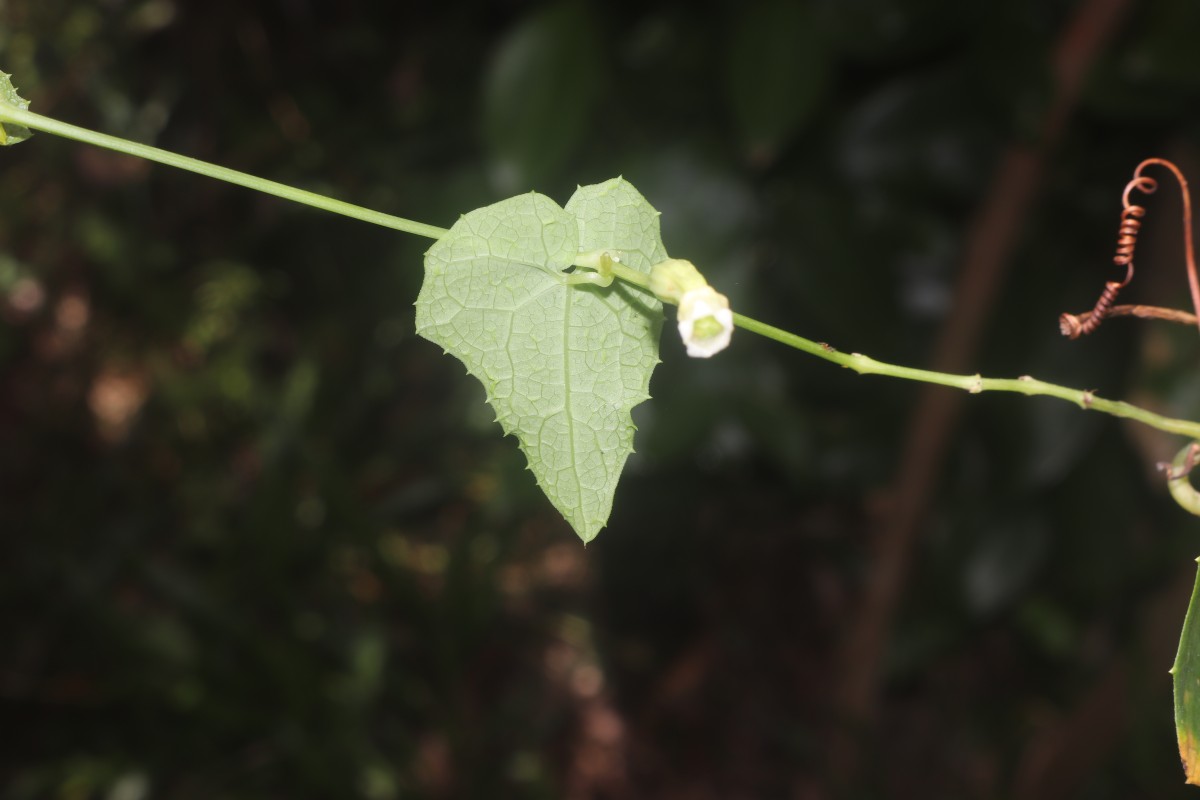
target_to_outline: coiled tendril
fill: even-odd
[[[1106,317],[1119,313],[1145,317],[1152,317],[1193,322],[1200,318],[1200,282],[1197,278],[1193,247],[1190,195],[1186,179],[1176,165],[1166,159],[1150,158],[1140,163],[1124,190],[1122,199],[1123,207],[1118,232],[1117,248],[1114,263],[1127,268],[1124,280],[1107,282],[1092,311],[1079,315],[1065,313],[1060,316],[1060,327],[1062,334],[1074,339],[1094,331]],[[1188,280],[1196,316],[1177,311],[1146,306],[1113,306],[1119,291],[1131,282],[1135,272],[1134,255],[1138,236],[1146,209],[1130,201],[1130,194],[1135,189],[1144,194],[1150,194],[1157,190],[1157,180],[1142,174],[1143,170],[1152,165],[1160,165],[1170,170],[1180,185],[1183,202],[1183,218]]]

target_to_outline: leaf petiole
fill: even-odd
[[[640,288],[649,291],[649,275],[630,268],[618,262],[611,263],[611,272],[615,277]]]

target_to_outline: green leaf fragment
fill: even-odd
[[[3,107],[8,106],[23,110],[28,110],[29,102],[20,97],[10,79],[12,75],[0,71],[0,146],[14,145],[27,139],[33,134],[27,127],[3,121],[2,115]]]
[[[1200,494],[1191,484],[1190,475],[1200,455],[1200,442],[1192,442],[1182,448],[1177,454],[1169,470],[1167,483],[1169,492],[1180,507],[1192,514],[1200,516]]]
[[[1200,785],[1200,574],[1198,574],[1185,618],[1176,659],[1171,671],[1173,677],[1175,714],[1178,744],[1187,784]]]
[[[762,162],[770,162],[813,114],[826,87],[828,71],[827,35],[810,5],[789,0],[767,0],[747,5],[731,29],[731,38],[726,49],[727,59],[726,85],[734,119],[740,129],[752,158]]]
[[[589,126],[601,106],[609,60],[605,55],[608,45],[601,33],[601,24],[589,3],[574,0],[543,5],[500,40],[483,88],[483,138],[489,152],[493,180],[503,190],[537,184],[558,171],[579,145],[590,137]]]
[[[581,253],[606,249],[628,267],[648,274],[652,265],[666,258],[656,212],[630,184],[619,178],[578,189],[564,209],[539,193],[518,196],[466,214],[426,253],[424,282],[416,304],[417,332],[457,357],[480,380],[505,432],[515,435],[541,488],[585,543],[592,540],[607,522],[619,476],[633,447],[632,407],[648,398],[649,378],[658,361],[658,341],[662,323],[661,303],[619,281],[607,287],[568,283],[564,272]]]

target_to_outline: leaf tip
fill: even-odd
[[[1181,729],[1177,730],[1179,751],[1185,774],[1185,782],[1189,785],[1200,785],[1200,748],[1196,739],[1188,731]]]

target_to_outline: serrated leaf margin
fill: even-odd
[[[11,75],[0,70],[0,105],[8,105],[21,110],[28,110],[29,102],[20,97],[11,81]],[[27,127],[5,122],[0,122],[0,146],[10,146],[24,141],[32,136],[32,132]]]
[[[425,278],[417,303],[417,332],[456,356],[482,384],[505,432],[516,436],[540,487],[586,543],[607,523],[617,483],[633,445],[632,408],[649,397],[649,379],[658,361],[658,340],[663,322],[660,302],[621,282],[605,288],[567,284],[563,272],[580,252],[603,249],[616,253],[627,266],[648,273],[651,266],[667,257],[659,235],[658,214],[628,182],[620,178],[579,188],[563,210],[547,197],[532,192],[467,213],[425,254]],[[510,350],[514,336],[536,335],[545,329],[521,326],[527,316],[541,313],[563,324],[560,351],[548,340],[545,358],[529,356],[527,342],[519,338],[520,360]],[[531,369],[535,386],[539,376],[551,396],[561,382],[561,409],[542,402],[534,415],[513,388],[518,367]],[[528,236],[517,246],[523,224],[537,225],[542,246]],[[494,338],[503,327],[505,357],[499,357]],[[521,283],[528,296],[512,297],[506,291]],[[494,339],[483,347],[470,341],[471,335]],[[552,317],[561,302],[561,320]]]

